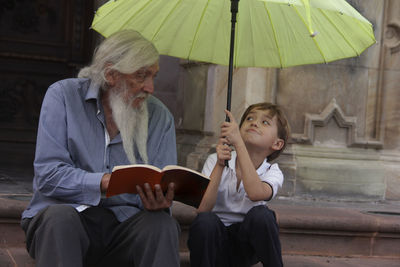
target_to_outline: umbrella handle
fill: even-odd
[[[231,0],[231,30],[230,43],[229,64],[228,81],[227,100],[227,104],[226,109],[231,112],[231,103],[232,87],[233,69],[234,55],[235,33],[236,21],[236,16],[238,12],[238,8],[239,0]],[[229,118],[230,117],[226,116],[226,121],[229,122]]]
[[[229,64],[228,81],[227,100],[227,104],[226,109],[231,112],[231,103],[232,87],[233,65],[234,54],[235,32],[236,21],[236,16],[238,12],[238,8],[239,0],[231,0],[231,32],[230,47]],[[225,166],[227,167],[229,166],[228,161],[229,160],[225,160]],[[228,116],[226,114],[226,119],[225,121],[229,122],[230,120]]]

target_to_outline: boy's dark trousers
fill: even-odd
[[[260,261],[266,266],[271,267],[279,267],[283,266],[281,252],[281,247],[279,237],[279,228],[276,221],[275,213],[264,205],[260,205],[252,208],[246,215],[243,222],[233,224],[227,227],[224,225],[216,214],[212,212],[200,212],[190,227],[188,245],[190,252],[190,261],[192,267],[210,267],[214,266],[235,267],[233,266],[242,267],[250,266]]]

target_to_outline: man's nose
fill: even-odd
[[[153,78],[149,78],[147,79],[146,79],[144,84],[143,91],[149,94],[153,94],[154,90],[154,82]]]

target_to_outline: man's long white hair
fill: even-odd
[[[95,50],[92,62],[89,66],[82,68],[77,77],[85,78],[89,78],[98,85],[105,90],[107,81],[105,76],[106,72],[113,70],[125,74],[130,74],[144,67],[148,67],[156,63],[159,58],[159,53],[153,44],[136,31],[132,30],[122,30],[111,35],[102,42]]]
[[[148,67],[153,65],[159,60],[159,54],[153,44],[136,31],[132,30],[123,30],[112,35],[103,41],[95,51],[91,65],[84,68],[79,72],[78,77],[85,78],[90,78],[92,82],[100,86],[104,90],[108,89],[106,77],[107,72],[113,70],[123,74],[131,74],[144,67]],[[119,93],[111,92],[110,103],[113,113],[113,118],[120,132],[124,149],[128,159],[132,164],[136,163],[136,158],[134,149],[135,145],[139,154],[144,162],[148,163],[147,149],[148,119],[147,105],[145,103],[137,109],[132,108],[132,99],[126,103],[121,94],[128,89],[125,82],[119,90]]]

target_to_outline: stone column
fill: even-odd
[[[382,41],[383,45],[381,49],[380,68],[380,88],[382,103],[380,107],[382,114],[382,120],[381,124],[383,140],[384,140],[383,149],[381,157],[385,172],[385,177],[387,185],[385,196],[385,200],[400,200],[400,1],[392,0],[386,0],[384,8],[384,23],[382,29]]]

